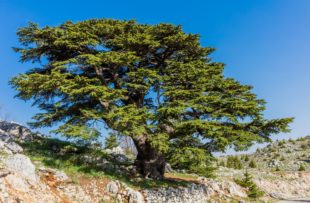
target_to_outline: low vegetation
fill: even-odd
[[[73,181],[77,181],[78,177],[84,176],[90,178],[107,178],[113,180],[119,180],[134,188],[147,188],[184,186],[193,181],[197,181],[197,177],[189,174],[177,173],[172,173],[166,174],[166,178],[162,180],[152,180],[139,178],[136,174],[132,174],[125,167],[131,168],[129,163],[119,163],[112,157],[103,150],[98,148],[97,149],[89,145],[80,145],[65,141],[61,141],[56,139],[44,138],[43,139],[30,142],[20,143],[20,144],[24,149],[25,154],[29,156],[36,164],[62,170],[72,177]],[[105,160],[109,161],[109,167],[105,167],[95,162],[89,162],[85,161],[85,157],[100,157]]]

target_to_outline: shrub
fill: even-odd
[[[235,182],[241,186],[247,189],[247,193],[250,198],[258,198],[263,196],[264,194],[264,192],[260,190],[254,182],[253,183],[252,177],[248,172],[247,170],[244,174],[244,178],[242,179],[235,179]]]
[[[218,165],[221,166],[225,167],[225,162],[222,160],[221,160]]]
[[[283,140],[284,141],[280,141],[278,142],[278,146],[281,147],[285,145],[285,141]]]
[[[227,160],[226,167],[231,168],[238,169],[242,169],[243,167],[241,162],[238,156],[228,156]]]
[[[250,161],[249,160],[249,156],[247,155],[245,155],[244,160],[246,162]]]
[[[249,167],[252,168],[256,168],[257,166],[256,162],[253,160],[251,160],[250,164],[249,162]]]
[[[301,144],[301,148],[303,149],[307,149],[308,147],[308,145],[306,144]]]
[[[299,167],[298,171],[305,171],[305,169],[304,165],[301,164]]]

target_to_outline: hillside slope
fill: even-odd
[[[16,123],[0,122],[0,202],[7,203],[23,202],[27,203],[56,202],[62,202],[66,203],[73,202],[85,203],[120,202],[139,203],[150,202],[159,203],[164,202],[177,203],[181,202],[190,203],[217,202],[276,202],[280,199],[294,199],[301,198],[306,201],[310,199],[310,176],[308,160],[309,156],[309,148],[304,147],[310,143],[309,137],[295,141],[281,143],[277,142],[248,156],[246,160],[244,155],[237,156],[244,168],[236,169],[219,166],[217,172],[217,178],[209,179],[192,174],[179,173],[175,171],[166,174],[166,179],[162,181],[146,180],[141,178],[135,174],[132,158],[128,157],[119,147],[112,150],[104,150],[97,146],[83,146],[48,138],[32,132],[27,128]],[[265,190],[265,196],[256,200],[248,198],[246,189],[236,184],[235,179],[242,178],[246,168],[253,176],[254,180],[261,190]],[[253,160],[257,163],[255,168],[248,168],[249,163]],[[219,162],[226,162],[229,157],[219,157]],[[305,167],[305,171],[299,171],[301,165]],[[283,160],[282,156],[287,158]]]
[[[251,173],[257,185],[268,194],[273,197],[280,199],[302,199],[310,202],[310,136],[306,136],[306,137],[295,140],[277,141],[262,149],[258,149],[255,153],[246,155],[230,156],[223,156],[219,158],[218,162],[220,166],[217,175],[223,179],[233,179],[242,177],[246,170]],[[229,159],[239,163],[234,166],[228,161]]]

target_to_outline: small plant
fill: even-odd
[[[280,161],[284,161],[286,159],[282,156],[280,159]]]
[[[279,167],[280,166],[276,166],[275,171],[278,171],[276,172],[281,171]]]
[[[286,152],[287,153],[291,153],[291,150],[288,149]]]
[[[225,162],[222,160],[221,160],[218,165],[224,167],[225,167]]]
[[[256,150],[256,153],[260,153],[261,151],[258,147]]]
[[[241,162],[238,156],[228,156],[226,164],[226,167],[231,168],[238,169],[242,169],[243,167]]]
[[[247,170],[244,174],[244,178],[242,179],[235,179],[235,182],[241,186],[247,189],[247,193],[250,198],[258,198],[264,196],[264,192],[259,189],[257,185],[253,182],[252,177],[248,172]]]
[[[252,168],[256,168],[257,166],[256,162],[253,160],[251,160],[249,164],[249,167]]]
[[[303,149],[307,149],[308,147],[308,145],[306,144],[301,144],[300,148],[301,147]]]
[[[249,156],[247,155],[244,156],[244,161],[247,162],[249,161]]]
[[[305,141],[307,139],[304,137],[300,137],[302,138],[298,138],[297,141]]]
[[[283,147],[285,145],[285,141],[283,140],[284,141],[279,141],[278,144],[279,147]]]
[[[305,171],[305,169],[304,165],[301,164],[299,167],[298,171]]]
[[[275,159],[279,157],[281,155],[278,153],[274,153],[273,158]]]
[[[270,147],[269,152],[276,152],[276,149],[275,148],[271,148]]]

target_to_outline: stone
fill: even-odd
[[[115,147],[111,149],[106,149],[105,152],[109,154],[121,155],[125,155],[125,152],[124,151],[121,147],[117,146],[119,147]]]
[[[7,169],[23,176],[29,180],[37,182],[37,177],[35,171],[35,167],[32,163],[30,159],[26,156],[21,154],[16,154],[12,156],[11,156],[7,159],[5,164]]]
[[[174,172],[170,164],[168,163],[166,163],[165,166],[165,172],[170,173]]]
[[[108,192],[113,194],[117,194],[119,190],[119,187],[117,183],[113,181],[112,181],[108,183],[106,187],[106,188]]]
[[[129,203],[143,203],[145,202],[144,199],[143,195],[138,191],[137,191],[130,189],[128,191]]]

